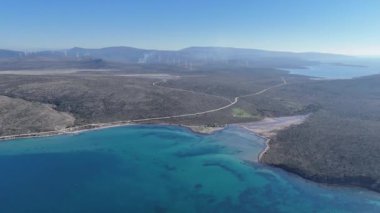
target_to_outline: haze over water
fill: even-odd
[[[292,74],[296,74],[315,77],[319,78],[330,79],[348,79],[360,77],[365,76],[380,74],[380,59],[368,59],[359,58],[346,61],[342,61],[334,63],[334,60],[330,63],[323,63],[316,65],[307,67],[302,69],[296,68],[290,69],[286,69]]]
[[[237,127],[231,127],[212,135],[198,135],[180,127],[147,125],[139,126],[120,127],[82,133],[78,135],[70,135],[8,141],[0,143],[0,212],[40,212],[214,212],[380,212],[380,195],[360,189],[332,187],[313,183],[282,171],[253,162],[246,162],[247,156],[254,161],[259,153],[264,147],[262,139]]]

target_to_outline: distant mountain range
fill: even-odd
[[[192,47],[183,49],[176,51],[170,51],[141,49],[129,47],[111,47],[96,49],[89,49],[76,47],[64,50],[27,52],[7,50],[0,50],[0,63],[5,61],[14,60],[20,62],[27,61],[30,63],[33,61],[82,61],[97,60],[98,65],[102,59],[102,61],[133,64],[160,64],[173,65],[190,68],[196,66],[211,64],[225,64],[252,67],[289,67],[304,66],[309,64],[327,60],[331,61],[350,58],[350,56],[321,53],[302,53],[271,51],[251,49],[216,47]]]

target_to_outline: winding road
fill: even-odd
[[[163,120],[175,118],[179,118],[188,117],[207,114],[223,110],[233,106],[238,103],[239,99],[242,98],[259,95],[264,93],[275,88],[283,86],[287,84],[286,78],[282,77],[281,79],[281,83],[267,88],[254,93],[234,97],[233,101],[221,96],[210,95],[212,96],[222,98],[229,101],[230,103],[224,106],[218,108],[205,111],[177,115],[157,117],[149,118],[137,119],[104,123],[100,123],[88,124],[80,126],[66,128],[61,130],[33,133],[5,136],[0,137],[0,140],[4,140],[17,138],[36,137],[46,136],[59,134],[63,134],[74,133],[80,131],[91,129],[102,128],[106,128],[116,126],[124,125],[133,123],[154,121],[157,120]],[[193,91],[181,89],[166,87],[158,85],[157,84],[165,81],[165,79],[159,81],[153,82],[153,86],[161,87],[183,91],[197,93]],[[201,94],[209,95],[211,94],[202,93]]]
[[[131,120],[131,122],[141,122],[155,120],[161,120],[174,118],[178,118],[194,116],[206,114],[226,109],[238,103],[239,99],[241,98],[259,95],[264,93],[272,89],[286,85],[287,83],[286,79],[283,76],[281,79],[281,83],[270,87],[259,91],[254,93],[244,95],[235,97],[234,101],[230,101],[230,100],[224,97],[211,95],[211,96],[222,98],[228,100],[230,103],[226,105],[219,108],[209,110],[200,112],[192,113],[178,115],[159,117],[153,118],[139,119]],[[153,86],[158,86],[157,84],[160,82],[164,82],[164,80],[161,80],[153,83]],[[196,93],[193,91],[180,89],[177,90],[192,92],[192,93]],[[164,87],[165,88],[175,89],[176,88]],[[159,86],[162,87],[164,86]]]

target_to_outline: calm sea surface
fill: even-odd
[[[258,154],[264,147],[263,140],[243,130],[233,127],[209,136],[195,134],[185,129],[172,126],[159,126],[158,125],[120,127],[71,135],[8,141],[0,143],[0,213],[36,212],[40,213],[103,212],[216,212],[380,212],[380,195],[362,189],[333,187],[312,183],[280,170],[264,166],[254,162],[248,163],[247,159],[256,160]]]
[[[351,61],[343,61],[343,64],[346,64],[346,66],[336,65],[329,63],[322,64],[308,67],[305,69],[286,69],[292,74],[296,74],[303,75],[320,78],[331,79],[347,79],[377,74],[380,74],[380,59],[359,59]],[[350,65],[360,65],[358,66],[348,66]]]

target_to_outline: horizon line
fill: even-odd
[[[314,50],[306,51],[295,51],[287,50],[269,49],[245,47],[222,46],[206,46],[198,45],[188,46],[180,48],[171,49],[151,48],[144,48],[132,46],[124,45],[116,45],[96,47],[84,47],[74,45],[75,46],[67,48],[0,48],[0,50],[16,51],[21,52],[31,52],[54,51],[63,51],[72,49],[76,48],[87,49],[94,49],[117,48],[131,48],[143,50],[169,51],[179,51],[190,48],[223,48],[252,50],[256,50],[276,52],[292,53],[301,54],[313,53],[322,54],[327,54],[347,56],[360,57],[364,57],[379,58],[380,54],[352,54],[339,52],[319,51],[312,51]]]

